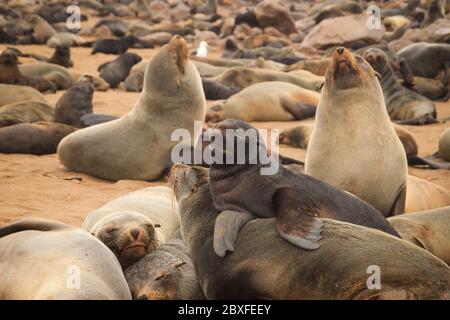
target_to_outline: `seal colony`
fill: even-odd
[[[370,20],[370,1],[273,0],[255,1],[205,0],[124,0],[80,1],[80,25],[66,11],[73,1],[42,1],[6,0],[0,7],[0,172],[0,299],[121,299],[156,300],[203,299],[450,299],[450,144],[449,73],[450,6],[441,0],[378,2],[380,21]],[[376,279],[376,267],[380,268],[381,282]],[[372,30],[367,22],[380,23]]]

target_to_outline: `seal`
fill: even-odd
[[[414,245],[381,232],[360,226],[324,218],[324,237],[321,241],[321,250],[305,251],[289,244],[276,233],[276,219],[256,219],[249,222],[240,230],[234,254],[221,258],[216,256],[213,249],[214,226],[219,213],[214,207],[208,183],[208,170],[200,167],[186,167],[177,167],[176,178],[173,182],[173,189],[180,206],[181,231],[192,258],[198,279],[207,299],[383,299],[448,299],[450,287],[450,272],[448,266],[439,259]],[[372,290],[367,287],[368,269],[372,265],[378,265],[382,271],[383,284],[379,290]],[[392,268],[393,259],[399,267]]]
[[[314,116],[319,102],[319,94],[314,91],[305,89],[296,85],[287,82],[273,81],[254,83],[226,100],[213,105],[207,113],[206,121],[211,122],[218,122],[227,119],[236,119],[246,121],[284,121],[301,120]]]
[[[32,218],[26,218],[0,227],[0,252],[2,256],[2,274],[0,278],[0,297],[7,300],[99,300],[131,300],[131,295],[119,264],[114,255],[97,239],[81,229],[56,221]],[[79,282],[70,280],[70,275],[79,276]],[[53,263],[48,263],[51,257]],[[32,260],[32,268],[29,267]]]
[[[52,82],[56,85],[58,90],[65,90],[71,87],[75,82],[72,78],[71,74],[68,69],[58,65],[50,63],[42,62],[37,63],[23,64],[18,67],[20,71],[24,76],[31,77],[41,77],[46,79]]]
[[[76,128],[62,124],[51,122],[37,122],[35,123],[22,123],[0,128],[0,153],[9,153],[32,154],[39,155],[50,154],[54,154],[60,141],[66,136],[76,130]]]
[[[113,88],[118,87],[119,83],[125,80],[130,72],[131,68],[136,64],[142,60],[142,58],[136,54],[132,53],[123,53],[113,61],[104,63],[99,66],[98,69],[100,73],[100,77],[102,78]]]
[[[55,108],[55,121],[75,127],[80,128],[84,126],[80,118],[84,115],[93,112],[93,106],[92,102],[94,89],[93,78],[88,75],[83,75],[74,85],[65,92],[57,102]]]
[[[34,14],[27,16],[26,20],[31,26],[33,30],[33,36],[36,42],[40,44],[45,44],[52,36],[56,34],[56,32],[54,28],[44,19],[38,15]]]
[[[401,124],[420,125],[438,122],[436,119],[437,115],[435,105],[428,99],[415,92],[410,90],[402,85],[398,82],[388,61],[388,57],[382,50],[375,48],[370,48],[364,52],[363,56],[381,76],[380,84],[383,91],[384,98],[389,116],[391,120]]]
[[[48,63],[51,63],[63,66],[64,67],[69,68],[73,67],[73,62],[70,57],[71,57],[70,52],[70,47],[68,46],[56,46],[55,50],[52,56],[48,59],[47,60]]]
[[[196,300],[205,299],[197,278],[192,261],[185,243],[181,237],[180,230],[173,237],[157,249],[142,258],[124,271],[125,277],[128,283],[133,299],[138,300]]]
[[[331,63],[327,71],[317,110],[314,129],[308,147],[305,164],[305,173],[351,193],[371,204],[385,216],[389,216],[403,213],[405,204],[407,171],[407,161],[404,150],[400,141],[396,134],[387,112],[382,90],[378,81],[376,73],[369,64],[362,57],[354,55],[344,48],[340,47],[333,54]],[[384,141],[381,145],[379,138]]]
[[[133,35],[129,35],[118,39],[99,39],[95,41],[93,45],[91,54],[95,54],[99,52],[107,54],[121,54],[127,51],[131,47],[132,47],[134,43],[138,42],[138,38]]]
[[[18,59],[16,54],[13,50],[7,49],[1,53],[0,58],[0,83],[30,86],[36,89],[41,92],[56,92],[57,86],[50,81],[46,79],[41,77],[29,76],[23,75],[18,66]]]
[[[445,17],[445,7],[446,1],[442,0],[432,0],[430,4],[427,12],[424,19],[420,25],[421,29],[431,24],[435,21],[439,19],[444,19]]]
[[[213,100],[226,99],[240,91],[239,90],[238,88],[230,88],[212,80],[206,78],[202,78],[202,85],[206,99],[211,100]]]
[[[317,81],[316,77],[312,77],[305,74],[302,75],[286,73],[281,71],[257,68],[239,67],[232,67],[223,73],[217,76],[212,78],[212,80],[217,81],[223,85],[229,87],[233,87],[241,89],[241,90],[253,84],[268,81],[279,81],[291,83],[306,89],[315,91],[319,91],[322,85],[322,81]]]
[[[0,107],[0,128],[16,124],[23,123],[32,123],[42,121],[46,121],[50,122],[54,121],[54,111],[52,106],[46,102],[37,100],[30,100],[26,101],[22,101],[9,104]]]
[[[35,89],[31,87],[24,86],[18,85],[14,85],[0,84],[0,107],[11,103],[23,101],[35,100],[42,101],[46,101],[44,96],[40,92]]]
[[[82,229],[88,231],[107,245],[117,257],[120,263],[124,269],[140,259],[148,253],[156,249],[161,243],[165,243],[174,233],[179,227],[178,205],[174,199],[171,190],[166,187],[149,187],[128,194],[113,200],[107,203],[102,207],[91,212],[83,222]]]
[[[257,217],[264,218],[276,217],[277,221],[276,228],[282,238],[299,247],[310,250],[318,249],[324,217],[354,223],[381,230],[396,236],[397,234],[378,211],[367,203],[352,195],[307,175],[299,175],[281,166],[276,173],[261,175],[261,169],[271,165],[271,158],[266,165],[262,157],[267,155],[266,147],[255,129],[251,125],[239,120],[225,120],[215,126],[214,130],[224,136],[223,145],[216,149],[213,143],[209,145],[222,163],[215,162],[210,165],[210,187],[214,205],[221,213],[216,220],[214,235],[214,250],[218,256],[223,257],[227,251],[233,252],[235,243],[240,229],[247,222]],[[245,155],[240,154],[240,144],[245,145]],[[229,144],[235,147],[232,151],[228,149]],[[228,161],[231,155],[234,161]],[[211,135],[216,134],[210,130]]]
[[[412,175],[408,175],[407,183],[408,189],[406,196],[406,201],[405,212],[408,213],[423,211],[448,206],[450,205],[450,191],[445,188],[441,186],[431,182]]]
[[[450,228],[450,206],[440,208],[387,218],[391,224],[404,240],[408,241],[426,250],[443,261],[448,265],[450,265],[450,235],[448,231]]]
[[[446,160],[446,161],[450,162],[450,128],[447,128],[443,133],[440,138],[439,141],[439,156]]]
[[[119,119],[80,130],[62,140],[58,149],[58,156],[65,167],[72,171],[83,172],[101,178],[115,181],[120,179],[153,180],[159,178],[165,170],[172,165],[170,157],[172,148],[178,143],[170,140],[173,130],[181,128],[188,130],[193,138],[193,121],[203,121],[205,116],[206,103],[199,75],[195,67],[188,58],[188,50],[186,42],[181,36],[174,36],[168,45],[164,46],[153,58],[146,71],[143,90],[138,99],[137,103],[129,114]]]

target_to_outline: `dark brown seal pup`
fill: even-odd
[[[195,300],[204,299],[204,296],[195,273],[194,267],[187,248],[181,236],[180,230],[172,238],[157,249],[147,255],[124,271],[125,277],[128,283],[133,299],[138,300]]]
[[[84,114],[92,113],[93,109],[93,105],[92,103],[94,88],[92,76],[87,75],[83,75],[74,85],[65,92],[57,102],[55,108],[55,121],[75,127],[80,128],[84,126],[82,120],[80,119]]]
[[[206,100],[213,100],[226,99],[228,98],[239,91],[239,89],[237,88],[228,87],[223,85],[218,82],[209,79],[203,78],[202,79],[202,84],[205,95]]]
[[[129,35],[119,39],[100,39],[95,41],[93,45],[92,52],[90,53],[95,54],[99,52],[109,54],[121,54],[127,51],[131,47],[132,47],[134,43],[138,42],[138,38],[133,35]]]
[[[48,60],[47,58],[47,62],[60,65],[65,67],[68,68],[73,67],[73,62],[70,57],[70,47],[68,46],[56,46],[55,50],[52,56]]]
[[[436,109],[433,102],[415,92],[410,90],[403,86],[398,82],[388,61],[388,57],[382,50],[375,48],[370,48],[364,52],[363,56],[381,76],[380,84],[382,88],[388,113],[391,119],[397,123],[415,125],[421,125],[436,122]]]
[[[56,150],[59,143],[64,137],[76,130],[76,128],[62,124],[50,122],[39,122],[35,123],[26,123],[18,124],[2,128],[0,128],[0,153],[15,153],[40,155],[56,153]]]
[[[98,67],[98,71],[100,71],[100,77],[104,79],[113,89],[121,82],[126,79],[133,65],[134,65],[143,59],[136,54],[132,53],[123,53],[113,61],[102,64]]]
[[[174,192],[180,205],[181,231],[192,258],[200,285],[207,299],[450,299],[450,271],[447,265],[429,253],[407,242],[372,229],[324,218],[324,235],[320,250],[312,251],[302,250],[283,240],[275,230],[276,219],[256,219],[248,223],[240,230],[234,253],[221,258],[216,256],[213,249],[214,225],[219,212],[213,206],[208,183],[208,169],[186,166],[177,168],[172,179]],[[381,271],[382,287],[378,290],[368,289],[368,279],[371,274],[369,267],[374,265],[379,267]]]
[[[287,169],[279,167],[277,172],[271,175],[262,175],[260,170],[272,163],[263,164],[261,157],[268,154],[264,143],[254,127],[243,121],[237,120],[226,120],[216,125],[215,131],[224,134],[223,149],[213,150],[222,159],[224,164],[212,163],[210,167],[210,187],[214,205],[221,213],[216,220],[214,235],[214,249],[217,255],[221,257],[225,256],[227,250],[234,251],[234,246],[240,229],[249,221],[257,217],[266,218],[277,217],[276,228],[282,238],[301,248],[312,250],[319,248],[323,222],[321,218],[325,217],[361,225],[380,230],[396,236],[397,234],[382,215],[374,208],[367,203],[348,193],[306,175],[298,175]],[[245,154],[240,156],[237,143],[245,143]],[[234,150],[224,149],[230,142],[234,145]],[[225,162],[230,154],[234,157],[232,163]],[[240,157],[245,157],[242,165],[237,163]],[[259,154],[254,154],[257,149]]]
[[[56,92],[57,88],[55,84],[48,80],[41,77],[31,77],[22,75],[18,67],[18,59],[16,53],[12,50],[6,49],[8,50],[4,50],[0,56],[0,83],[30,86],[36,89],[41,92]]]

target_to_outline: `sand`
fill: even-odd
[[[48,218],[57,220],[79,226],[90,211],[119,196],[144,187],[160,185],[168,185],[166,181],[151,182],[124,180],[115,183],[91,177],[88,175],[67,171],[59,161],[56,154],[42,156],[11,154],[0,154],[0,226],[14,219],[28,216]],[[139,94],[127,92],[121,88],[94,93],[94,112],[122,116],[129,112],[136,102]],[[419,144],[419,155],[429,155],[436,151],[439,137],[445,129],[450,126],[450,122],[421,126],[406,126],[412,133]],[[97,75],[97,67],[102,63],[115,59],[115,55],[100,54],[90,55],[90,48],[72,48],[71,54],[75,65],[73,70]],[[450,189],[450,171],[410,168],[410,174],[426,179]],[[303,121],[281,122],[252,123],[258,128],[286,129],[302,123],[312,123],[313,119]],[[39,54],[50,56],[54,50],[45,46],[28,45],[26,46],[16,46],[24,52]],[[288,146],[280,146],[280,152],[284,155],[301,160],[305,159],[305,150],[293,148]],[[439,117],[450,117],[450,102],[444,103],[436,102]],[[150,59],[156,50],[150,49],[131,49],[130,52],[134,52],[146,59]],[[54,94],[45,95],[48,101],[54,105],[64,91],[60,91]],[[217,57],[218,53],[213,52],[211,57]],[[0,50],[4,49],[7,45],[0,45]]]

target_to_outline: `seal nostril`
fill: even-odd
[[[137,228],[134,228],[130,230],[130,232],[134,239],[137,239],[139,235],[140,232],[139,231]]]
[[[344,48],[342,47],[340,47],[335,50],[339,53],[337,54],[342,54],[344,52]]]

